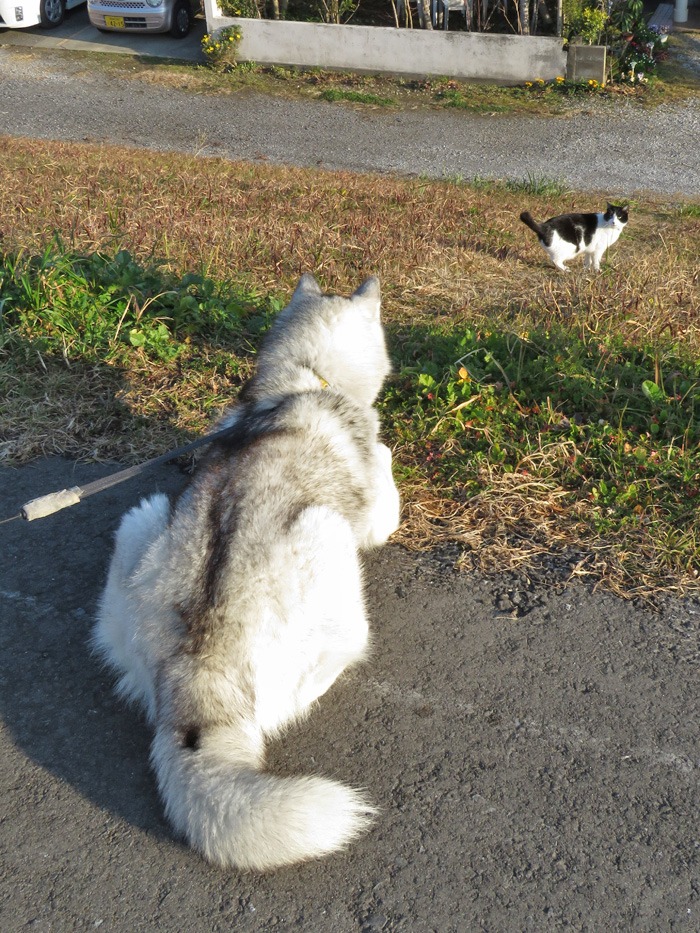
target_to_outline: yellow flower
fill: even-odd
[[[556,82],[559,83],[563,83],[565,80],[566,79],[562,76],[557,76],[556,78]]]
[[[532,82],[528,82],[530,81],[526,82],[525,81],[525,86],[528,87],[532,87]]]

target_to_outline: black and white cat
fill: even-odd
[[[557,216],[540,223],[536,222],[528,211],[522,211],[519,219],[537,234],[540,243],[556,267],[563,271],[569,271],[565,263],[580,254],[584,254],[584,267],[599,271],[601,258],[605,252],[619,237],[621,232],[628,221],[628,208],[614,205],[608,203],[605,213],[570,213]]]

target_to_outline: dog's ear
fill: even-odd
[[[358,297],[370,299],[378,301],[381,299],[380,286],[380,279],[376,276],[371,276],[366,279],[358,288],[352,297]]]
[[[322,293],[319,284],[311,273],[305,273],[301,277],[293,295],[293,300],[304,297],[319,297]]]
[[[380,279],[375,276],[371,276],[364,281],[353,294],[352,298],[358,300],[363,304],[364,308],[368,309],[372,317],[378,317],[380,312],[381,300]]]

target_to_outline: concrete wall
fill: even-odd
[[[237,25],[243,30],[238,59],[260,63],[377,73],[381,72],[409,76],[437,75],[494,83],[514,84],[539,78],[550,80],[566,73],[566,56],[561,39],[549,37],[528,37],[475,33],[434,31],[343,25],[343,26],[224,17],[214,0],[204,0],[209,33],[226,26]]]
[[[603,85],[606,80],[606,68],[607,50],[605,46],[593,46],[571,43],[567,55],[567,63],[566,80],[572,82],[580,82],[592,79]]]

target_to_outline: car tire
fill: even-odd
[[[189,33],[192,25],[193,19],[189,0],[176,0],[173,9],[170,32],[173,37],[178,38],[185,38]]]
[[[66,11],[65,0],[40,0],[40,27],[47,29],[54,28],[62,24],[64,20]]]

